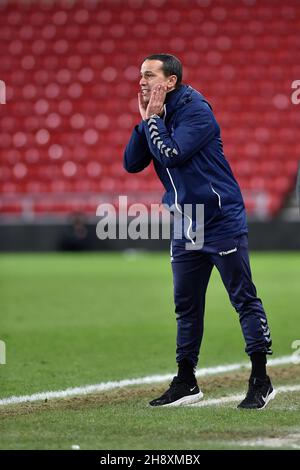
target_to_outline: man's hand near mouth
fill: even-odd
[[[149,119],[151,115],[156,114],[162,117],[164,103],[167,91],[167,87],[163,84],[157,84],[152,90],[149,102],[146,102],[142,93],[138,93],[139,110],[143,120]]]

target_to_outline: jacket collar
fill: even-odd
[[[191,95],[193,90],[191,86],[185,85],[180,85],[179,89],[175,89],[170,92],[166,95],[165,103],[167,111],[167,115],[168,115],[174,111],[177,107],[179,107],[187,102],[191,101]]]
[[[203,102],[204,102],[212,109],[211,105],[202,94],[194,89],[189,85],[182,84],[178,89],[173,90],[166,95],[165,103],[166,107],[166,116],[170,116],[176,109],[189,102],[192,101],[192,95],[197,93]]]

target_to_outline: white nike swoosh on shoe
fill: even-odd
[[[264,402],[265,403],[263,407],[259,408],[259,410],[261,410],[265,408],[269,402],[275,398],[276,394],[276,390],[274,388],[271,393],[267,393],[266,397],[262,397],[262,398]]]
[[[262,397],[262,401],[263,399],[264,403],[266,403],[269,395],[269,391],[265,397],[263,395]]]
[[[196,389],[196,386],[194,386],[194,387],[190,389],[190,393],[191,392]]]
[[[263,401],[266,403],[267,402],[269,397],[272,392],[269,390],[264,398],[264,396],[262,396]]]

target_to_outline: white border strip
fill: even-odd
[[[50,391],[35,393],[31,395],[15,396],[0,399],[0,406],[17,404],[29,402],[43,401],[47,399],[65,398],[67,397],[84,395],[111,390],[118,388],[124,388],[133,385],[139,385],[159,383],[171,380],[174,376],[174,374],[166,374],[164,375],[156,375],[133,379],[127,379],[119,381],[108,382],[97,384],[65,389],[60,391]],[[249,369],[251,364],[247,363],[235,363],[237,364],[221,365],[215,367],[203,368],[196,372],[196,376],[200,377],[224,373],[239,370],[244,368]],[[286,364],[299,363],[299,358],[294,355],[289,356],[285,356],[275,359],[268,359],[268,366],[273,366]]]

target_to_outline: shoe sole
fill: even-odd
[[[179,406],[196,403],[202,399],[203,397],[203,392],[200,391],[199,393],[193,395],[189,395],[181,398],[178,400],[171,403],[168,403],[164,405],[162,405],[156,406],[160,408],[162,407],[166,407]],[[155,406],[149,405],[152,407],[150,408],[155,408]]]

